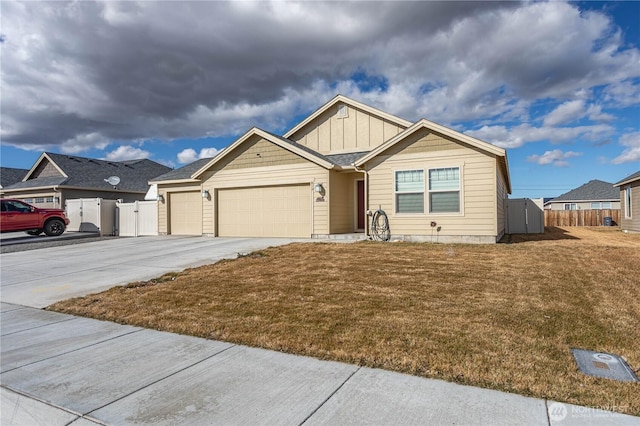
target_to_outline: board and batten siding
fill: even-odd
[[[419,132],[409,140],[399,143],[386,152],[370,161],[366,166],[369,177],[369,188],[368,209],[375,210],[382,208],[388,215],[391,234],[395,236],[422,236],[443,242],[476,242],[495,243],[497,235],[496,164],[495,157],[479,150],[450,140],[439,135],[427,131]],[[461,175],[461,213],[443,214],[428,213],[428,169],[459,167]],[[424,169],[425,177],[425,214],[395,214],[395,200],[394,184],[396,171]],[[431,227],[432,220],[437,223],[437,227]]]
[[[382,144],[404,130],[405,128],[396,124],[375,116],[349,105],[344,105],[348,108],[346,117],[338,117],[339,106],[344,104],[338,103],[317,117],[288,138],[323,154],[335,154],[343,152],[349,152],[368,151]]]

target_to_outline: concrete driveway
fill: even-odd
[[[61,300],[102,291],[117,285],[123,285],[134,281],[147,280],[168,273],[215,262],[224,258],[235,258],[239,254],[304,240],[274,238],[270,239],[242,238],[221,238],[174,236],[156,236],[152,237],[122,238],[21,252],[2,254],[0,258],[1,270],[1,301],[31,307],[41,308]]]

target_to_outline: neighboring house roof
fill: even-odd
[[[481,150],[489,154],[496,156],[504,174],[508,193],[511,193],[511,184],[509,175],[507,155],[504,149],[462,133],[461,133],[425,119],[421,119],[402,132],[381,145],[377,147],[366,155],[358,159],[355,163],[356,166],[363,166],[364,164],[393,146],[402,141],[412,134],[421,129],[426,129],[447,136]]]
[[[547,203],[564,202],[570,201],[574,202],[581,201],[615,201],[619,199],[619,191],[610,183],[598,180],[592,180],[585,184],[553,199]]]
[[[327,110],[340,102],[351,106],[398,125],[399,126],[405,128],[411,126],[412,122],[406,120],[383,111],[361,103],[352,99],[346,97],[342,95],[338,95],[325,104],[294,127],[284,134],[284,138],[289,138]]]
[[[630,183],[635,181],[640,180],[640,170],[624,178],[620,181],[614,184],[613,186],[616,187]]]
[[[211,161],[215,157],[209,157],[207,158],[203,158],[195,161],[177,169],[169,171],[169,172],[156,177],[151,180],[150,179],[150,183],[154,183],[172,181],[193,180],[191,176],[197,171],[201,169],[204,165]]]
[[[20,182],[29,171],[30,170],[24,169],[4,167],[0,167],[0,188],[4,188],[13,184]]]
[[[120,183],[115,187],[119,191],[141,192],[146,193],[148,189],[148,181],[157,176],[168,172],[171,168],[147,159],[143,159],[123,161],[108,161],[68,155],[44,152],[24,177],[22,181],[5,188],[6,191],[13,191],[36,188],[58,186],[100,190],[113,190],[113,186],[104,180],[114,175],[120,177]],[[54,166],[46,176],[40,177],[42,168],[48,165]]]

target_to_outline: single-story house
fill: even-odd
[[[0,167],[0,197],[4,197],[4,188],[14,184],[20,182],[29,171],[30,170],[24,169],[4,167]]]
[[[370,233],[371,212],[381,209],[387,214],[391,238],[420,241],[437,238],[441,242],[495,243],[505,234],[505,203],[511,188],[506,151],[501,148],[424,119],[413,123],[343,96],[338,95],[284,134],[278,135],[256,128],[251,129],[213,158],[173,171],[149,182],[158,185],[159,211],[159,233],[246,237],[287,237],[326,238],[335,234]]]
[[[39,207],[45,207],[64,208],[66,199],[88,198],[119,199],[126,201],[142,200],[149,188],[148,180],[168,172],[171,168],[147,159],[123,161],[108,161],[48,152],[44,152],[22,178],[19,182],[13,184],[3,188],[3,197],[20,199]]]
[[[599,180],[592,180],[581,186],[548,201],[545,204],[545,209],[556,210],[590,210],[613,209],[620,209],[620,204],[619,191],[615,188],[613,184]]]
[[[640,171],[638,171],[616,183],[614,186],[618,188],[621,206],[620,227],[624,231],[640,232]]]

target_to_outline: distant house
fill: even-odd
[[[545,209],[556,210],[590,210],[613,209],[620,209],[620,200],[618,191],[612,183],[596,180],[592,180],[587,183],[555,198],[545,203]]]
[[[3,197],[20,199],[40,207],[51,207],[64,208],[66,199],[85,198],[122,199],[126,201],[142,200],[149,189],[148,181],[171,170],[171,168],[147,159],[124,161],[107,161],[76,156],[44,152],[30,169],[22,177],[19,181],[2,188]],[[108,183],[110,176],[119,178],[113,179]]]
[[[4,188],[14,184],[20,182],[29,171],[30,170],[16,168],[0,167],[0,196],[4,196]]]
[[[620,226],[623,231],[627,231],[640,232],[640,171],[639,171],[631,175],[614,184],[619,193],[621,207]]]
[[[438,237],[440,242],[496,243],[505,233],[505,204],[511,189],[507,157],[504,149],[426,120],[411,122],[345,97],[338,95],[284,134],[278,135],[254,127],[212,159],[200,161],[151,180],[158,188],[158,225],[160,234],[174,234],[246,237],[282,237],[329,238],[334,234],[368,233],[372,228],[372,213],[382,208],[386,213],[392,238],[420,241]]]

